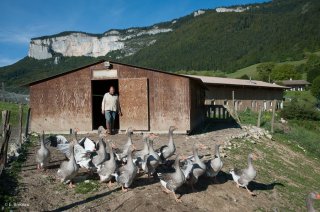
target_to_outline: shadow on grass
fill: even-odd
[[[265,184],[253,181],[248,185],[248,189],[252,191],[259,190],[273,190],[275,186],[279,186],[284,187],[284,184],[276,182],[271,183],[269,184]]]
[[[279,186],[284,187],[285,185],[281,183],[277,182],[274,182],[267,184],[262,183],[254,181],[251,181],[248,186],[248,189],[252,191],[265,190],[273,190],[275,186]],[[230,180],[231,181],[233,181],[232,175],[228,173],[221,171],[218,176],[220,182],[220,179],[224,180],[221,182],[224,183]],[[220,178],[219,176],[220,174]]]

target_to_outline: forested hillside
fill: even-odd
[[[257,63],[272,62],[278,63],[286,61],[303,60],[306,56],[305,52],[314,52],[320,50],[320,0],[275,0],[263,4],[247,5],[248,9],[243,12],[216,12],[216,10],[205,10],[203,14],[196,16],[190,15],[164,23],[154,24],[160,26],[174,23],[173,31],[159,35],[155,43],[143,48],[133,55],[125,57],[120,50],[110,52],[105,56],[97,58],[91,57],[59,57],[42,60],[38,60],[27,57],[12,65],[0,68],[0,81],[6,82],[7,88],[14,91],[22,91],[20,85],[28,82],[53,75],[103,59],[114,60],[131,64],[170,71],[198,71],[217,72],[228,76],[237,70]]]

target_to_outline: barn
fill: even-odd
[[[215,77],[201,76],[197,76],[191,75],[189,76],[202,80],[206,87],[205,96],[205,105],[215,105],[230,106],[238,111],[242,111],[248,108],[254,111],[263,110],[272,110],[273,106],[273,102],[275,102],[276,109],[281,109],[283,106],[283,96],[284,90],[288,89],[288,87],[278,85],[261,81],[246,79],[238,79]]]
[[[123,115],[117,118],[115,125],[116,129],[123,131],[132,126],[137,131],[167,132],[170,125],[174,125],[178,128],[177,133],[188,133],[204,121],[205,117],[204,108],[205,88],[201,79],[131,65],[108,61],[101,61],[54,76],[29,83],[31,116],[30,121],[30,131],[40,132],[43,130],[48,133],[68,133],[71,128],[78,128],[80,133],[91,132],[95,130],[101,125],[105,126],[105,121],[104,117],[101,113],[101,104],[104,93],[108,92],[110,85],[114,86],[119,95],[120,104]]]

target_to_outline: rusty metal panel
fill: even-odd
[[[149,119],[148,96],[148,78],[123,78],[119,80],[119,91],[120,97],[119,95],[121,110],[124,116],[120,116],[120,130],[124,130],[128,128],[128,127],[132,127],[136,130],[149,130]]]

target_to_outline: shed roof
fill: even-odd
[[[281,82],[282,84],[287,86],[294,85],[307,85],[312,84],[305,80],[285,80]]]
[[[96,65],[103,62],[105,62],[108,60],[100,60],[100,61],[83,66],[78,68],[74,69],[58,74],[48,77],[33,81],[27,83],[21,86],[28,86],[43,82],[48,80],[52,79],[68,74],[91,66]],[[128,66],[136,68],[139,68],[147,70],[156,72],[163,73],[180,77],[188,78],[192,80],[198,81],[200,83],[205,87],[203,84],[203,82],[199,79],[185,75],[175,74],[175,73],[163,71],[155,69],[137,66],[123,63],[111,61],[109,61],[110,63]]]
[[[200,79],[206,84],[211,84],[230,85],[239,86],[258,87],[265,87],[279,89],[285,89],[288,87],[278,85],[276,84],[267,83],[262,81],[250,80],[237,79],[231,78],[213,77],[204,76],[192,75],[187,75],[187,76],[196,78]]]

